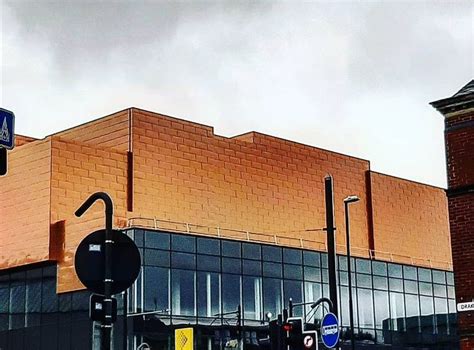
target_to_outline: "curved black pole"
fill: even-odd
[[[311,305],[311,309],[313,309],[317,307],[319,305],[324,302],[328,304],[329,305],[329,309],[332,313],[334,310],[334,305],[331,299],[324,297],[322,297],[312,304]]]
[[[104,264],[105,268],[104,275],[104,299],[105,313],[104,320],[102,323],[102,327],[101,348],[104,350],[110,350],[110,341],[112,322],[112,305],[111,290],[113,281],[112,276],[112,246],[113,242],[112,233],[113,207],[113,203],[111,198],[106,192],[95,192],[76,210],[75,215],[80,218],[97,200],[102,200],[105,205],[105,224],[106,228],[105,237],[105,258]]]

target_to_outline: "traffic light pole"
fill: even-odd
[[[110,346],[112,322],[112,303],[111,292],[113,280],[112,277],[112,248],[113,242],[112,235],[113,203],[111,198],[106,192],[96,192],[89,197],[77,210],[74,214],[78,217],[82,216],[97,200],[103,200],[105,207],[105,224],[106,228],[104,245],[105,247],[105,259],[104,264],[105,268],[104,279],[104,294],[105,316],[102,325],[101,350],[110,350]]]

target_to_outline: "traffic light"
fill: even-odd
[[[316,331],[305,331],[303,319],[299,317],[289,317],[284,324],[283,322],[282,328],[285,333],[285,345],[289,347],[290,350],[304,350],[308,349],[313,350],[318,350],[318,340]]]
[[[282,327],[281,317],[279,317],[279,319],[271,321],[270,320],[269,326],[269,330],[270,346],[271,350],[280,350],[284,348],[285,344],[285,339],[286,335]]]

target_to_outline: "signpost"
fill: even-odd
[[[95,192],[76,210],[75,215],[80,218],[97,200],[102,200],[105,205],[105,230],[98,230],[87,236],[81,243],[76,251],[75,266],[77,275],[88,289],[103,295],[99,302],[90,305],[102,307],[103,311],[101,346],[102,350],[110,350],[111,329],[114,319],[114,299],[112,295],[125,290],[132,285],[138,275],[140,266],[140,255],[135,244],[129,237],[118,231],[112,229],[113,213],[113,205],[112,200],[106,192]]]
[[[324,345],[329,348],[333,348],[337,346],[339,339],[339,334],[340,336],[339,329],[338,320],[336,316],[332,313],[327,313],[324,317],[321,324],[321,338]]]
[[[15,117],[13,112],[0,108],[0,176],[7,174],[7,150],[10,150],[14,148],[14,121]]]

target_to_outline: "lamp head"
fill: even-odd
[[[344,199],[344,203],[353,203],[359,201],[360,199],[359,197],[355,195],[350,195],[352,196],[349,196]]]

